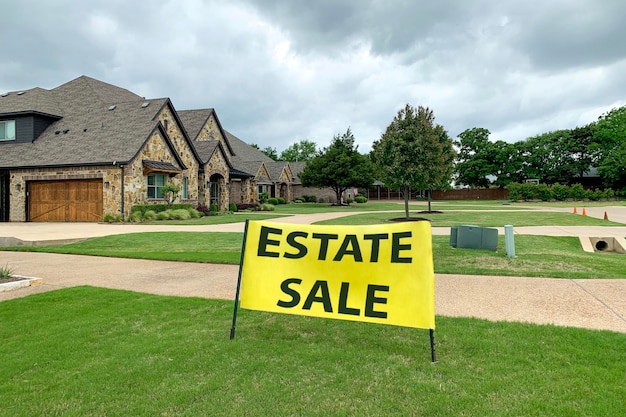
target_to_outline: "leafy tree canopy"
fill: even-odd
[[[424,190],[429,190],[447,187],[451,178],[455,154],[452,141],[441,125],[435,124],[433,110],[420,106],[416,109],[408,104],[401,109],[382,135],[380,140],[374,142],[371,155],[381,179],[389,188],[403,191],[405,202],[405,215],[409,218],[408,201],[411,189]]]
[[[280,160],[292,162],[305,162],[310,160],[317,155],[317,146],[315,142],[306,139],[300,141],[293,144],[280,153]]]
[[[336,193],[337,204],[341,204],[341,194],[350,187],[367,188],[374,183],[374,171],[373,166],[368,156],[360,154],[354,144],[355,139],[349,127],[343,135],[334,137],[330,145],[322,150],[319,155],[311,159],[306,165],[300,176],[303,186],[308,187],[330,187]]]
[[[460,184],[467,185],[473,187],[488,187],[492,181],[488,177],[494,174],[495,169],[494,152],[494,145],[489,139],[490,131],[483,128],[474,127],[466,130],[458,135],[459,140],[454,142],[458,149],[457,162],[456,161],[455,171],[457,175],[456,181]]]

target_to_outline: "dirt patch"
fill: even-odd
[[[394,222],[403,222],[422,221],[426,221],[430,222],[430,220],[426,218],[416,217],[408,217],[410,218],[402,217],[397,217],[399,218],[395,218],[389,219],[389,221]]]
[[[16,277],[10,276],[12,277],[4,278],[0,278],[0,284],[12,282],[25,280],[27,278],[21,277]]]
[[[420,211],[416,213],[421,214],[443,214],[443,211],[433,210],[429,210],[431,211],[425,210],[427,211]]]

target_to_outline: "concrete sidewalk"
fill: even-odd
[[[456,317],[474,317],[498,321],[512,321],[607,330],[626,333],[626,280],[581,280],[436,274],[435,303],[437,315]],[[239,266],[180,262],[156,261],[40,253],[12,252],[0,252],[1,264],[8,263],[18,274],[43,278],[43,284],[0,293],[0,301],[42,292],[81,285],[87,285],[164,295],[227,299],[234,299]]]

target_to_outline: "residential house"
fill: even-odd
[[[106,213],[128,217],[133,205],[164,202],[160,187],[167,183],[178,185],[181,190],[178,201],[193,204],[216,205],[221,210],[227,210],[230,202],[254,203],[258,200],[259,185],[290,199],[293,175],[287,162],[281,168],[259,156],[253,148],[226,132],[222,127],[214,109],[177,111],[169,98],[147,99],[125,89],[86,76],[82,76],[50,90],[37,88],[0,94],[0,221],[101,221]]]

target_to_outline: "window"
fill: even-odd
[[[165,174],[149,174],[147,177],[148,184],[147,189],[149,199],[163,198],[164,197],[161,191],[161,187],[165,185]]]
[[[187,199],[188,197],[188,177],[183,177],[182,190],[182,199]]]
[[[0,121],[0,141],[11,140],[15,140],[15,121]]]

